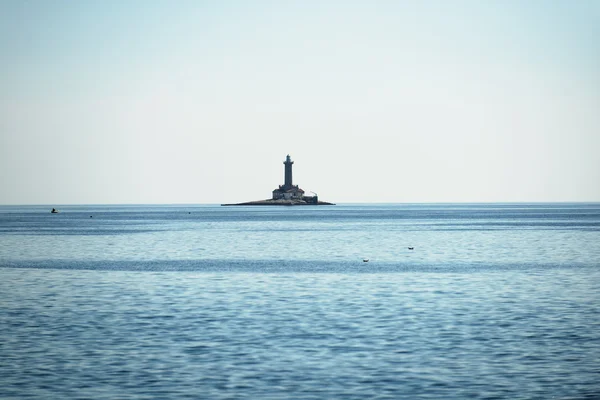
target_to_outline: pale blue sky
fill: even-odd
[[[322,199],[337,202],[600,201],[600,1],[51,1],[0,1],[0,204],[149,203],[220,203],[263,199],[283,181],[283,161],[288,152],[294,160],[294,181],[307,191],[317,191]]]

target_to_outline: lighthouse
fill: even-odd
[[[294,163],[291,159],[290,155],[288,154],[285,161],[283,162],[284,166],[284,184],[279,186],[277,189],[273,190],[272,195],[272,200],[302,200],[304,196],[304,190],[298,187],[298,185],[293,185],[292,172],[292,167]]]
[[[290,155],[288,154],[285,161],[283,163],[285,166],[285,170],[284,183],[283,188],[287,189],[291,189],[293,187],[292,174],[292,166],[294,163],[291,159]]]
[[[223,206],[270,205],[282,206],[301,205],[334,205],[334,203],[323,202],[319,200],[317,194],[313,192],[315,196],[304,196],[305,191],[298,186],[293,184],[292,171],[292,167],[294,163],[291,159],[290,155],[288,154],[283,162],[284,166],[284,184],[272,191],[272,199],[259,200],[241,203],[229,204],[222,204]]]

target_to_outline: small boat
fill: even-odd
[[[414,247],[408,247],[408,250],[414,250]]]
[[[369,259],[368,258],[364,258],[363,261],[364,262],[369,262]]]
[[[52,208],[51,212],[52,214],[59,213],[59,211],[57,209],[53,208]]]

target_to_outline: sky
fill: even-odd
[[[283,181],[285,155],[294,159],[294,182],[307,192],[317,192],[321,200],[340,203],[483,202],[537,202],[600,201],[600,0],[372,1],[279,1],[37,0],[0,0],[0,204],[217,204],[266,199]]]

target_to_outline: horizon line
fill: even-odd
[[[579,200],[575,201],[567,200],[559,201],[424,201],[392,202],[388,201],[376,202],[337,202],[332,205],[402,205],[425,204],[435,205],[450,204],[600,204],[600,200]],[[224,203],[19,203],[8,203],[6,204],[0,203],[0,207],[36,206],[54,207],[59,206],[220,206]]]

